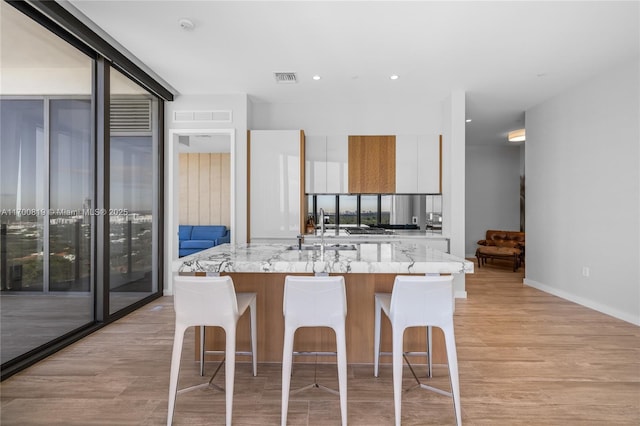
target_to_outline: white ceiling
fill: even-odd
[[[619,64],[640,56],[640,3],[636,1],[512,1],[446,1],[253,1],[92,1],[70,0],[71,4],[104,30],[181,94],[247,93],[254,102],[275,102],[364,103],[370,101],[394,103],[421,102],[427,99],[443,100],[454,89],[464,89],[467,94],[467,117],[474,119],[467,127],[467,144],[504,144],[507,132],[524,126],[524,110]],[[295,71],[299,80],[298,84],[276,85],[273,74],[277,71]],[[196,25],[192,31],[184,31],[179,24],[180,18],[188,18]],[[390,74],[400,75],[398,80],[390,81]],[[323,77],[318,81],[311,80],[315,73]]]

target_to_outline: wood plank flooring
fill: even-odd
[[[456,301],[455,321],[459,363],[463,424],[470,425],[640,425],[640,328],[523,285],[523,269],[512,273],[509,266],[494,262],[467,276],[468,299]],[[165,296],[1,383],[0,425],[160,425],[166,423],[168,379],[173,333],[172,298]],[[233,419],[235,425],[277,425],[280,421],[280,364],[258,364],[258,377],[251,377],[250,363],[239,363],[237,367]],[[384,365],[379,378],[373,378],[371,365],[350,365],[348,384],[349,424],[370,426],[393,424],[393,402],[391,368]],[[403,425],[442,425],[455,424],[451,399],[431,392],[415,389],[403,394]],[[338,397],[317,389],[290,396],[289,425],[336,425],[340,423]],[[179,395],[174,425],[216,425],[224,423],[224,393],[206,389]],[[336,369],[334,364],[293,366],[292,390],[315,381],[337,389]],[[193,385],[208,380],[199,376],[197,364],[193,360],[194,331],[189,331],[184,345],[180,387]],[[448,389],[447,366],[436,366],[432,383]],[[413,384],[405,367],[405,388]],[[223,385],[222,371],[214,382]],[[211,373],[216,365],[210,362],[206,372]],[[416,368],[423,375],[424,366]]]

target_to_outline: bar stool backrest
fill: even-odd
[[[334,326],[343,323],[347,310],[345,283],[343,276],[287,276],[285,280],[283,303],[283,311],[287,324],[298,327],[303,326],[311,327],[318,326]]]
[[[403,327],[430,325],[437,326],[451,322],[453,315],[453,300],[452,284],[453,276],[396,276],[390,303],[390,318],[393,323]]]
[[[237,300],[234,285],[230,276],[215,277],[176,276],[174,282],[174,307],[176,315],[176,321],[186,326],[215,325],[221,325],[230,322],[235,323],[239,318]]]

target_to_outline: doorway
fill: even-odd
[[[172,294],[172,274],[176,272],[180,264],[178,253],[178,225],[183,224],[180,220],[198,220],[199,215],[198,211],[208,214],[208,207],[195,207],[200,201],[198,195],[194,193],[189,197],[185,197],[184,191],[188,189],[188,182],[184,182],[185,175],[181,168],[189,167],[189,160],[195,169],[196,163],[210,161],[216,162],[220,158],[228,157],[228,179],[224,180],[223,185],[228,186],[221,191],[228,196],[222,198],[228,205],[228,215],[224,221],[228,220],[228,227],[231,231],[231,243],[235,243],[235,129],[169,129],[168,146],[166,150],[167,156],[167,185],[165,241],[165,251],[167,259],[165,271],[165,283],[167,283],[164,294],[168,295]],[[204,192],[212,189],[203,186]],[[185,202],[191,204],[184,207]],[[186,154],[190,159],[185,158]]]

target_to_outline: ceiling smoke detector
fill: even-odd
[[[195,28],[195,24],[190,20],[185,18],[183,18],[178,21],[181,28],[182,29],[186,31],[190,31],[194,29]]]
[[[274,74],[276,82],[276,83],[281,84],[286,84],[297,83],[297,77],[295,72],[275,72]]]

